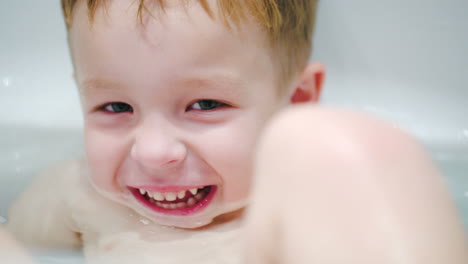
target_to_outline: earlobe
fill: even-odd
[[[325,76],[325,66],[321,63],[316,62],[307,66],[303,71],[300,77],[299,83],[294,89],[291,95],[290,99],[291,103],[301,103],[310,102],[317,103],[319,100],[323,85]]]

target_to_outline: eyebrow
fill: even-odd
[[[83,82],[81,86],[84,90],[97,89],[124,89],[125,87],[121,84],[117,82],[112,81],[103,79],[88,79],[84,81]]]
[[[221,96],[233,97],[237,98],[241,96],[245,93],[246,89],[245,83],[242,79],[229,75],[213,75],[211,76],[192,76],[182,79],[181,86],[188,88],[196,88],[201,90],[201,91],[205,90],[210,91],[215,91],[219,92]]]
[[[233,97],[238,98],[244,94],[246,90],[245,82],[241,79],[228,74],[215,74],[213,75],[205,75],[207,76],[200,75],[186,76],[176,81],[174,85],[190,89],[196,88],[202,91],[216,91],[221,96]],[[107,89],[112,90],[122,90],[126,89],[126,86],[118,82],[105,79],[87,79],[82,82],[81,86],[80,93],[85,94],[90,91],[95,90]]]

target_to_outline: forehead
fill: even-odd
[[[75,70],[79,74],[88,74],[91,70],[95,73],[104,73],[109,69],[109,65],[125,65],[129,68],[138,66],[141,70],[154,75],[157,71],[162,77],[170,72],[179,71],[181,62],[186,66],[196,66],[201,69],[208,64],[212,67],[239,63],[256,64],[270,60],[266,35],[251,21],[242,22],[238,27],[234,26],[230,28],[216,18],[212,19],[196,1],[190,1],[186,6],[180,1],[174,1],[162,11],[159,7],[151,7],[151,13],[154,17],[148,15],[143,17],[143,23],[138,22],[138,6],[135,1],[127,0],[119,0],[108,2],[96,11],[94,22],[91,26],[88,21],[86,4],[82,0],[77,4],[73,19],[73,24],[69,32],[70,44],[74,61]],[[88,61],[94,61],[90,66]]]

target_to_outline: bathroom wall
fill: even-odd
[[[468,146],[468,14],[468,0],[323,0],[320,5],[313,59],[325,62],[328,67],[328,78],[323,98],[324,103],[364,109],[390,119],[425,141]],[[59,0],[24,0],[20,1],[4,0],[0,2],[0,100],[4,109],[0,113],[0,122],[4,124],[73,127],[81,127],[80,109],[76,90],[72,81],[72,70],[67,49],[66,34],[61,15]]]

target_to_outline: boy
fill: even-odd
[[[318,63],[308,65],[316,1],[293,0],[286,3],[271,0],[257,1],[136,1],[124,0],[103,1],[63,0],[75,77],[80,93],[85,123],[86,159],[69,163],[44,173],[15,204],[10,212],[9,228],[22,241],[33,246],[49,248],[83,248],[89,262],[108,263],[242,263],[244,244],[240,220],[249,195],[255,144],[267,120],[278,110],[291,103],[316,102],[319,97],[324,76],[324,67]],[[307,245],[294,241],[305,237],[292,235],[291,243],[279,247],[278,256],[270,250],[278,245],[263,240],[283,228],[276,214],[311,220],[307,215],[321,206],[308,207],[309,200],[288,198],[307,193],[313,187],[327,186],[321,176],[307,177],[328,173],[329,167],[316,168],[300,161],[314,157],[316,162],[331,161],[316,153],[326,153],[327,147],[320,147],[319,142],[326,142],[336,154],[334,161],[344,157],[338,150],[362,153],[366,161],[378,150],[369,147],[378,141],[360,140],[358,132],[342,142],[359,142],[351,148],[334,148],[333,141],[315,131],[318,126],[325,127],[323,121],[334,122],[347,115],[332,110],[301,108],[283,112],[271,125],[260,148],[257,190],[249,223],[252,238],[261,240],[259,245],[267,249],[248,253],[251,263],[271,262],[268,258],[286,263],[310,263],[310,259],[289,262],[289,249]],[[434,259],[464,261],[463,235],[454,209],[443,190],[439,192],[436,174],[429,168],[427,186],[436,186],[434,198],[443,205],[426,215],[444,213],[441,219],[448,227],[441,227],[428,220],[427,230],[440,229],[436,234],[453,242],[446,256],[433,252]],[[386,156],[382,154],[368,164],[355,161],[352,166],[369,168],[382,162]],[[397,253],[407,260],[412,260],[422,252],[412,247],[405,247],[409,253]],[[279,180],[287,175],[288,183],[300,181],[304,184],[284,189],[278,187],[286,182]],[[362,125],[369,124],[370,132],[381,123],[363,118]],[[292,139],[302,123],[313,138],[300,133]],[[298,221],[298,226],[305,229],[321,225]],[[415,151],[407,158],[417,160],[425,155]],[[281,131],[286,139],[306,145],[290,144],[277,136]],[[423,171],[431,165],[424,163],[414,165]],[[355,125],[362,118],[350,115]],[[398,133],[389,131],[390,138],[398,138]],[[301,207],[290,214],[287,208]],[[386,190],[386,186],[376,184],[379,190]],[[414,146],[400,138],[404,146]],[[298,161],[298,168],[288,166]],[[264,172],[270,166],[277,170]],[[391,205],[399,204],[389,197]],[[337,127],[346,127],[341,121]],[[412,223],[401,226],[413,227]]]

